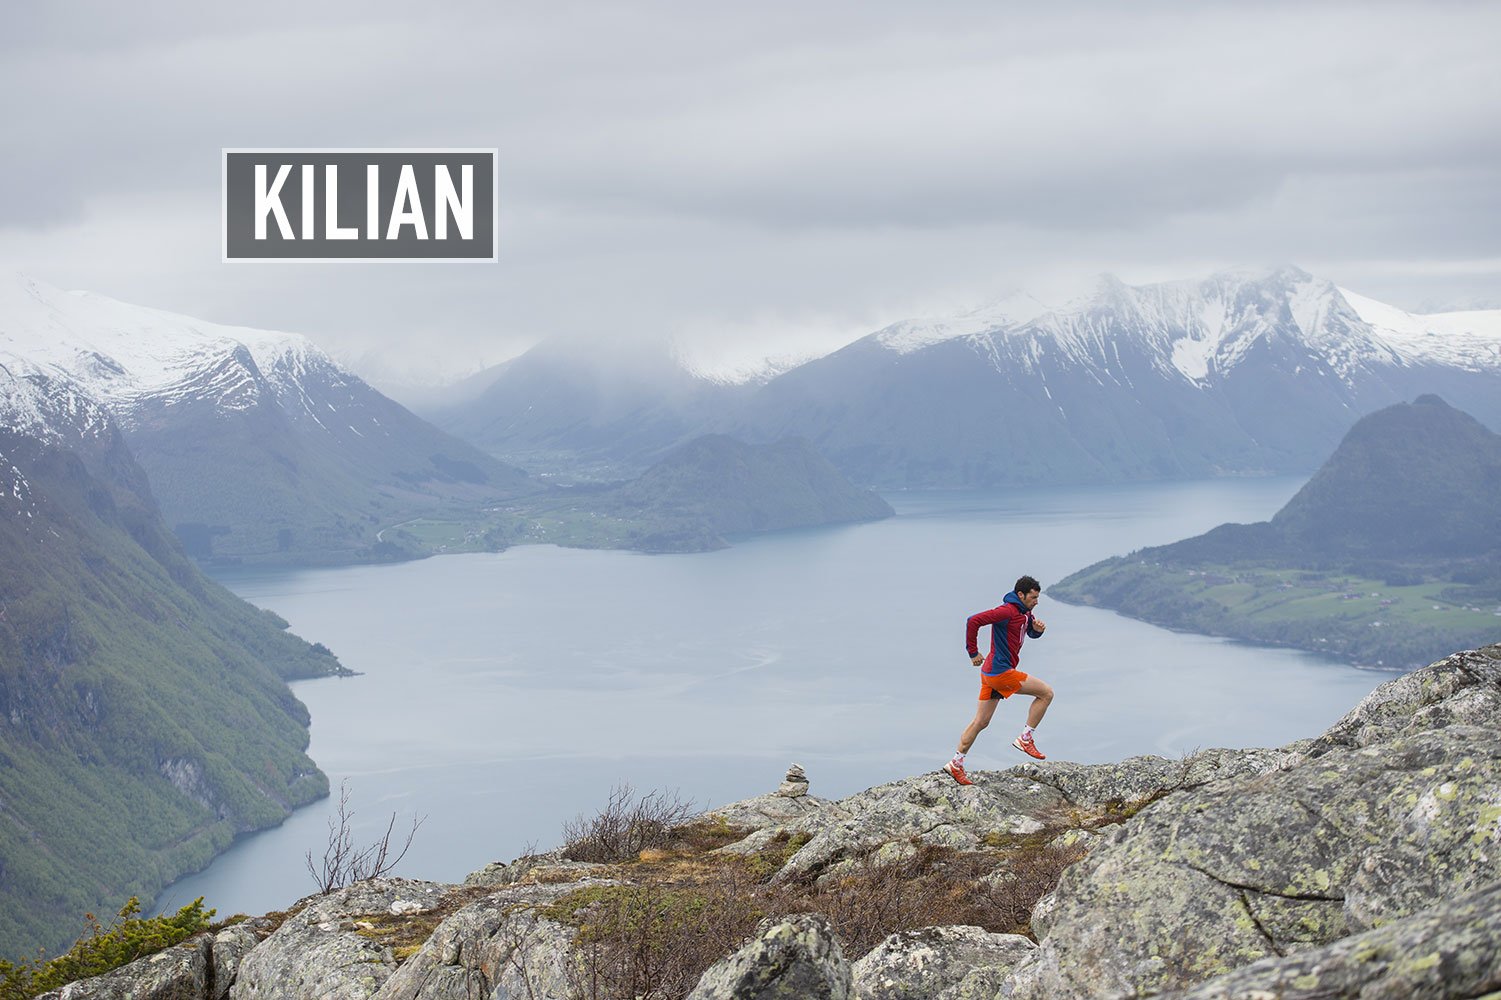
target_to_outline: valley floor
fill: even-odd
[[[1405,669],[1428,662],[1455,643],[1481,645],[1501,639],[1501,601],[1487,591],[1435,580],[1396,586],[1350,573],[1245,567],[1223,564],[1177,565],[1129,557],[1104,561],[1069,578],[1049,591],[1049,595],[1065,601],[1113,609],[1129,616],[1168,627],[1260,643],[1291,646],[1378,668]]]

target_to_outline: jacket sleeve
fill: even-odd
[[[972,658],[978,655],[977,637],[979,628],[986,625],[993,625],[1009,617],[1006,604],[990,610],[977,613],[968,618],[966,626],[966,647],[968,654]]]

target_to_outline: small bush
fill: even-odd
[[[873,852],[854,859],[800,894],[784,889],[777,912],[817,912],[827,916],[851,958],[862,956],[892,933],[939,925],[973,925],[992,932],[1031,935],[1030,913],[1039,899],[1054,888],[1064,868],[1085,856],[1083,847],[1058,847],[1041,840],[1011,844],[1001,851],[966,851],[920,842],[907,857],[887,860]]]
[[[675,793],[653,791],[637,799],[632,786],[624,783],[613,788],[607,805],[591,819],[582,815],[564,825],[563,857],[570,860],[608,863],[636,859],[644,848],[669,848],[677,838],[676,830],[685,826],[694,812],[694,804],[680,800]]]
[[[305,855],[306,870],[318,885],[320,894],[325,895],[355,883],[387,875],[404,859],[424,819],[415,816],[403,842],[393,858],[393,837],[396,814],[392,812],[385,835],[363,848],[356,848],[353,841],[353,812],[349,806],[350,795],[347,781],[341,785],[337,814],[328,819],[328,837],[321,864],[315,863],[311,849]]]
[[[578,927],[574,945],[581,960],[574,974],[573,993],[582,1000],[675,1000],[688,994],[707,967],[737,945],[767,913],[744,864],[731,863],[713,868],[691,883],[677,884],[654,880],[629,884],[590,887],[576,891],[544,911],[544,915]]]
[[[720,814],[708,819],[698,819],[673,829],[674,847],[690,854],[701,854],[737,842],[750,833],[750,829],[733,826]]]
[[[66,953],[48,961],[40,952],[35,960],[22,960],[16,963],[0,960],[0,1000],[24,1000],[80,979],[100,975],[167,948],[209,928],[214,909],[204,910],[202,896],[173,914],[141,919],[139,899],[132,896],[107,928],[91,914],[84,916],[90,930]]]

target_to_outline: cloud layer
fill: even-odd
[[[225,321],[303,330],[331,348],[422,377],[502,359],[542,336],[675,337],[706,357],[806,351],[835,344],[904,314],[952,308],[1060,273],[1111,270],[1132,281],[1186,275],[1228,265],[1290,261],[1403,306],[1501,297],[1501,64],[1494,58],[1501,8],[1486,4],[949,4],[929,11],[898,3],[427,5],[369,4],[25,6],[7,10],[0,38],[0,85],[8,95],[0,137],[0,265],[135,301]],[[497,265],[222,265],[218,258],[220,147],[497,146],[500,150],[502,261]]]

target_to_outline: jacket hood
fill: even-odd
[[[1030,614],[1030,610],[1026,606],[1016,592],[1012,591],[1005,595],[1002,603],[1016,606],[1024,612]]]

